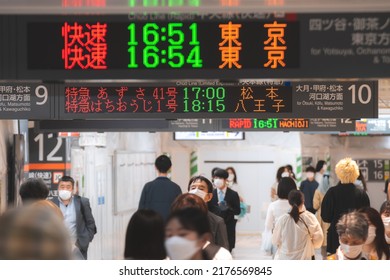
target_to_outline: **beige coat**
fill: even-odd
[[[321,207],[322,201],[324,197],[324,194],[323,194],[317,189],[314,194],[313,201],[313,208],[317,210],[316,215],[317,218],[322,229],[324,237],[322,246],[327,246],[327,232],[330,225],[331,224],[323,222],[321,216]]]

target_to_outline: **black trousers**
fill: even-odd
[[[237,220],[235,219],[230,219],[226,224],[227,234],[229,245],[229,249],[230,253],[235,247],[236,237],[236,226]]]

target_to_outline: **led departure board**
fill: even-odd
[[[270,78],[348,78],[387,77],[390,70],[389,38],[390,30],[390,13],[328,13],[306,14],[281,13],[182,14],[77,15],[6,15],[0,15],[1,42],[0,57],[2,64],[0,71],[0,79],[36,79],[43,80],[92,79],[222,79],[226,80]]]
[[[228,85],[219,84],[215,85],[199,86],[153,85],[149,84],[133,86],[124,84],[106,85],[71,84],[64,87],[60,105],[60,118],[65,119],[115,118],[165,118],[169,119],[191,117],[210,117],[225,118],[233,114],[239,116],[268,114],[267,115],[292,114],[292,86],[254,86]]]
[[[116,118],[121,119],[142,118],[146,119],[155,118],[176,119],[223,118],[348,118],[377,117],[378,112],[377,105],[377,82],[369,81],[344,82],[336,81],[307,82],[303,81],[298,82],[266,85],[248,82],[234,83],[205,82],[179,82],[170,84],[160,83],[135,84],[117,83],[113,84],[79,83],[71,83],[63,85],[58,93],[59,99],[59,119],[97,119]]]
[[[299,64],[299,37],[298,22],[289,20],[285,18],[279,19],[236,21],[203,20],[199,16],[184,21],[163,15],[147,20],[130,20],[126,17],[76,17],[72,19],[67,17],[56,17],[49,21],[43,22],[39,20],[27,23],[27,70],[69,70],[80,72],[76,70],[126,70],[130,76],[138,70],[165,69],[217,70],[258,69],[297,68]],[[51,42],[43,45],[42,42]]]

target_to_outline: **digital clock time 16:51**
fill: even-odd
[[[200,43],[198,39],[198,27],[197,23],[184,24],[180,22],[174,22],[160,26],[156,23],[145,23],[142,28],[134,23],[128,25],[129,36],[128,47],[129,59],[128,68],[138,68],[142,59],[142,64],[147,68],[156,68],[161,64],[167,64],[172,68],[181,68],[186,64],[190,65],[194,68],[203,68],[203,62],[200,53]],[[142,47],[139,46],[142,39]],[[142,58],[139,57],[142,53]]]

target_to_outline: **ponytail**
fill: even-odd
[[[297,223],[299,219],[300,212],[299,211],[299,206],[303,204],[304,202],[304,196],[302,192],[298,190],[292,190],[288,195],[288,199],[289,203],[292,207],[292,208],[289,214],[294,219],[295,223]]]
[[[289,214],[290,214],[290,216],[294,219],[295,223],[297,223],[299,219],[299,215],[300,215],[298,206],[295,203],[292,207],[292,208]]]

